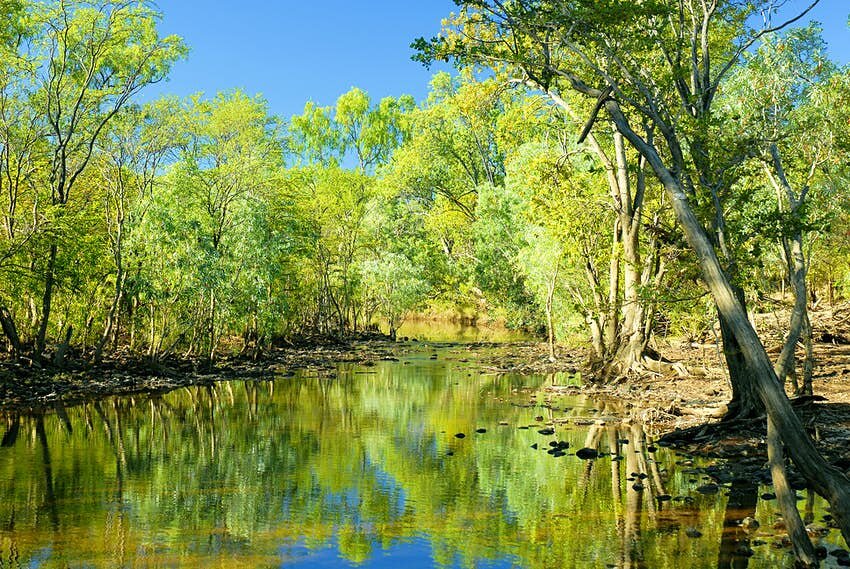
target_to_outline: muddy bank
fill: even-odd
[[[0,361],[0,409],[35,409],[54,406],[60,402],[65,405],[116,395],[164,392],[191,385],[203,385],[234,379],[265,381],[294,374],[296,370],[307,369],[331,373],[337,363],[349,362],[366,364],[393,356],[399,345],[381,335],[370,335],[344,340],[319,339],[312,341],[302,341],[286,347],[274,347],[257,359],[241,356],[223,357],[211,363],[201,359],[172,357],[153,361],[147,358],[125,353],[106,358],[98,365],[79,359],[70,359],[62,369],[39,366],[28,360]]]
[[[383,360],[396,360],[412,353],[420,353],[450,361],[477,362],[485,371],[498,372],[509,369],[513,373],[553,373],[559,370],[577,374],[583,357],[580,353],[570,354],[552,364],[548,360],[538,342],[499,343],[495,342],[428,342],[410,338],[394,341],[382,334],[364,334],[350,339],[315,338],[297,341],[291,345],[272,348],[256,359],[241,356],[223,357],[212,363],[203,359],[171,357],[154,361],[134,354],[120,353],[96,365],[82,358],[70,358],[61,369],[39,365],[26,359],[0,361],[0,409],[35,409],[54,406],[60,402],[65,405],[116,395],[139,393],[165,392],[190,385],[204,385],[227,380],[253,380],[264,381],[293,375],[298,370],[308,370],[331,375],[339,362],[371,366]]]

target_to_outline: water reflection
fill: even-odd
[[[341,367],[333,377],[299,376],[266,383],[233,382],[186,389],[161,396],[118,398],[34,416],[3,415],[0,455],[0,567],[124,567],[137,566],[242,567],[367,565],[371,567],[635,567],[747,567],[748,558],[738,555],[741,508],[755,512],[754,502],[738,503],[740,493],[704,495],[694,490],[705,481],[672,453],[652,446],[640,426],[627,420],[616,403],[573,398],[549,399],[536,391],[547,379],[479,374],[471,364],[412,356],[403,362],[383,362],[373,367]],[[749,562],[750,567],[792,566],[784,551],[762,547]],[[596,460],[580,460],[571,453],[586,446],[603,455]],[[822,504],[812,503],[812,516],[822,515]]]

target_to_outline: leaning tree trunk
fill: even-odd
[[[717,306],[724,354],[729,374],[732,393],[731,399],[727,405],[727,411],[723,418],[724,421],[746,420],[764,415],[765,410],[764,405],[758,395],[752,375],[748,369],[744,355],[727,318]],[[736,298],[746,314],[744,290],[730,283]]]
[[[832,513],[846,542],[850,543],[850,479],[830,464],[820,455],[796,414],[775,373],[771,362],[743,307],[736,297],[735,290],[726,278],[712,244],[690,205],[682,185],[666,167],[657,151],[631,129],[617,102],[612,99],[606,103],[606,108],[623,134],[647,159],[669,196],[675,215],[692,249],[698,258],[703,279],[711,292],[720,314],[725,318],[729,330],[738,343],[744,363],[751,374],[753,385],[796,467],[816,491],[829,501]]]

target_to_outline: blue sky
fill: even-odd
[[[323,105],[333,104],[338,96],[354,86],[363,87],[374,99],[408,93],[420,100],[426,95],[431,72],[411,60],[410,42],[418,36],[430,37],[439,30],[440,20],[456,8],[452,0],[412,0],[404,2],[385,0],[245,0],[226,2],[219,0],[158,0],[157,4],[164,15],[161,32],[183,36],[191,49],[189,58],[174,67],[169,81],[148,89],[146,96],[152,98],[165,93],[183,96],[202,91],[209,95],[238,87],[250,94],[260,93],[268,100],[273,113],[286,117],[299,113],[308,99]],[[822,22],[833,58],[844,64],[850,62],[850,30],[847,25],[850,3],[846,0],[822,0],[813,12],[813,18]],[[804,0],[791,0],[795,7],[809,3]]]

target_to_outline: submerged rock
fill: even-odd
[[[581,448],[576,453],[576,457],[583,460],[595,459],[599,456],[597,451],[595,449],[587,448]]]
[[[461,439],[466,437],[467,436],[463,433],[458,433],[454,435],[457,438]]]
[[[742,519],[741,526],[747,531],[754,531],[760,527],[759,522],[754,518],[749,516]]]
[[[844,549],[839,548],[829,552],[829,555],[835,557],[839,559],[850,559],[850,552]]]

